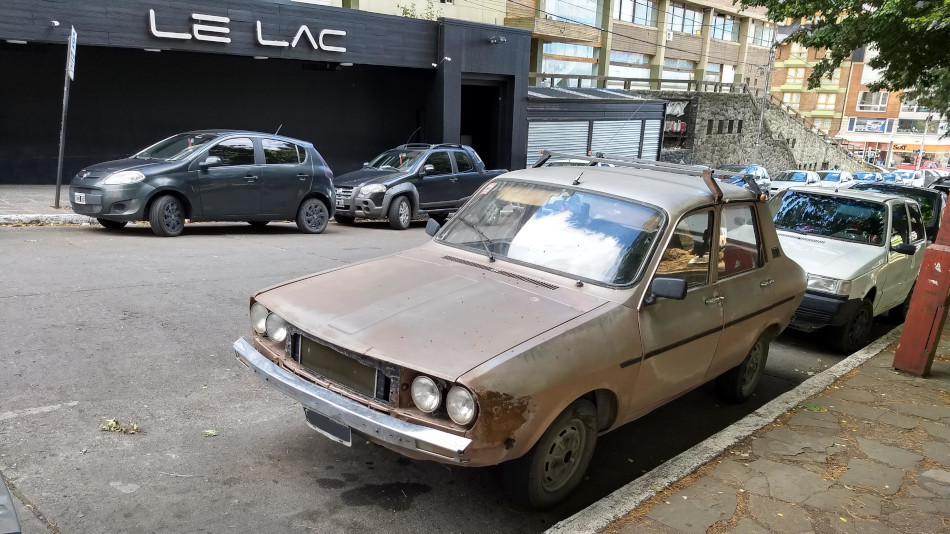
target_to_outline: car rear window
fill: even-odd
[[[883,203],[826,195],[814,194],[797,191],[788,191],[781,199],[781,204],[773,217],[777,229],[803,234],[811,234],[849,241],[878,245],[884,244],[883,236],[885,225],[886,208]]]
[[[262,145],[264,152],[266,164],[294,164],[299,163],[299,155],[297,145],[285,141],[273,139],[262,139]]]

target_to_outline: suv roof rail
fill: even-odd
[[[463,148],[463,144],[453,143],[442,143],[434,145],[433,144],[433,148]]]
[[[435,145],[428,143],[408,143],[395,147],[398,149],[428,149]]]

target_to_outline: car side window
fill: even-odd
[[[308,153],[305,147],[297,145],[295,145],[298,156],[298,161],[301,163],[307,163],[308,159]]]
[[[228,139],[219,143],[210,149],[208,155],[211,156],[216,156],[220,158],[223,166],[252,165],[255,161],[253,141],[249,138],[235,138],[233,139]]]
[[[908,207],[910,215],[910,242],[913,243],[925,239],[926,235],[922,214],[917,204],[910,204]]]
[[[892,223],[890,241],[892,246],[910,242],[909,235],[909,225],[905,205],[902,203],[894,205],[892,213]]]
[[[431,154],[427,159],[425,163],[426,165],[430,164],[434,166],[435,170],[427,174],[430,175],[450,174],[453,172],[451,162],[448,153],[443,151],[439,151]]]
[[[261,139],[266,164],[294,164],[298,163],[298,155],[297,148],[295,144],[284,141],[272,139]]]
[[[712,242],[713,213],[710,209],[684,216],[676,226],[669,243],[663,254],[655,276],[671,278],[678,278],[686,280],[688,287],[696,287],[708,284],[709,280],[709,252]]]
[[[719,263],[718,274],[720,278],[730,276],[751,270],[760,266],[760,249],[754,207],[749,205],[727,205],[722,210],[719,241],[721,246],[721,262]]]
[[[474,166],[469,157],[463,152],[458,151],[454,151],[453,155],[455,159],[457,170],[457,172],[469,172],[474,170]]]

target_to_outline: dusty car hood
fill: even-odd
[[[412,173],[401,171],[385,171],[372,168],[365,168],[359,170],[343,174],[333,179],[333,183],[335,187],[346,186],[356,186],[365,184],[380,183],[385,183],[408,175]]]
[[[414,248],[407,252],[327,272],[264,291],[255,297],[262,304],[308,334],[343,348],[448,380],[454,380],[466,372],[510,348],[607,302],[600,298],[563,288],[551,289],[443,259],[442,255]]]
[[[778,235],[783,249],[787,256],[799,264],[808,273],[845,280],[851,280],[871,270],[886,257],[884,247],[825,238],[813,235],[802,235],[779,230]]]

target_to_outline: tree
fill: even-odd
[[[822,78],[830,74],[859,47],[873,47],[878,53],[868,64],[880,73],[880,80],[868,86],[872,90],[904,90],[906,97],[950,119],[950,0],[737,0],[744,8],[758,6],[767,8],[769,20],[777,22],[788,19],[806,19],[812,21],[801,27],[788,39],[808,47],[826,49],[826,55],[816,66],[808,81],[810,89],[819,86]]]

